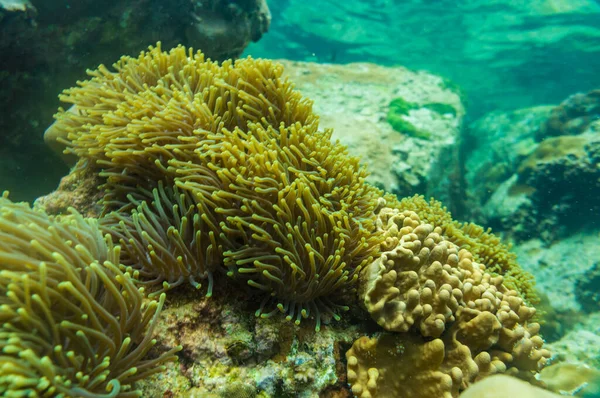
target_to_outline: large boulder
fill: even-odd
[[[315,113],[320,116],[321,127],[334,129],[334,139],[338,139],[349,148],[351,154],[361,157],[371,172],[370,182],[401,196],[409,196],[416,193],[435,197],[451,208],[457,201],[459,166],[459,137],[465,113],[460,94],[441,77],[422,71],[415,71],[400,67],[387,67],[365,63],[342,65],[282,61],[289,77],[295,82],[296,88],[314,101]]]

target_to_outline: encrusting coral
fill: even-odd
[[[97,71],[89,72],[92,78],[65,92],[61,99],[74,105],[69,111],[59,112],[53,131],[68,147],[66,152],[75,154],[105,179],[103,204],[106,214],[113,210],[119,212],[110,229],[124,246],[133,246],[138,254],[128,253],[129,259],[152,258],[157,261],[128,262],[142,279],[146,276],[168,288],[186,279],[196,286],[219,270],[266,293],[257,313],[266,318],[280,312],[298,324],[302,318],[315,317],[318,330],[322,313],[337,317],[337,312],[346,308],[339,299],[354,292],[359,270],[373,260],[381,239],[374,226],[374,209],[381,191],[365,183],[366,171],[340,144],[331,142],[331,131],[320,131],[310,101],[302,97],[282,75],[282,67],[269,61],[248,59],[218,65],[180,46],[168,52],[162,52],[159,45],[135,59],[124,57],[116,64],[114,73],[101,66]],[[185,265],[185,250],[179,243],[184,222],[187,228],[188,244],[198,244],[193,250],[205,250],[205,266]],[[173,207],[177,200],[164,198],[162,193],[170,190],[186,197],[186,203]],[[151,216],[161,208],[173,208],[159,217]],[[175,255],[167,255],[169,247],[177,249]],[[152,197],[140,194],[158,189]]]
[[[111,238],[102,236],[95,219],[85,219],[77,213],[53,218],[24,204],[12,203],[5,194],[0,201],[0,395],[7,397],[43,396],[64,397],[132,397],[140,394],[130,386],[133,382],[163,369],[163,362],[174,360],[178,347],[153,358],[148,358],[147,353],[157,342],[151,337],[165,298],[147,301],[128,275],[119,269],[120,248],[112,244]]]
[[[487,272],[485,266],[474,261],[473,256],[468,250],[460,248],[442,236],[442,229],[423,222],[415,212],[384,207],[379,211],[378,226],[386,236],[381,256],[362,271],[360,293],[364,305],[376,322],[386,330],[403,333],[372,339],[358,339],[348,354],[348,379],[358,397],[455,397],[473,382],[489,374],[507,372],[529,380],[545,365],[551,354],[542,347],[543,341],[539,334],[539,324],[530,322],[536,310],[526,306],[517,292],[506,287],[501,276],[493,276]],[[397,374],[397,367],[399,362],[411,364],[411,370]],[[425,382],[429,389],[419,391],[416,382]],[[407,377],[417,370],[418,377]]]

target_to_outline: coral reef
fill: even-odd
[[[358,397],[381,396],[449,396],[455,396],[475,381],[491,373],[508,372],[529,380],[543,367],[550,356],[549,351],[542,348],[543,341],[539,335],[539,324],[530,322],[536,310],[525,306],[518,293],[503,286],[503,277],[490,275],[484,266],[473,261],[471,253],[443,238],[441,228],[422,222],[415,212],[384,208],[379,211],[378,225],[384,232],[386,237],[381,256],[362,271],[360,292],[364,305],[375,321],[386,330],[401,333],[397,335],[386,335],[376,340],[365,338],[357,341],[348,353],[348,377],[354,392]],[[411,376],[411,371],[396,373],[393,363],[400,360],[411,367],[419,376]],[[419,336],[435,338],[430,341],[424,340]],[[414,337],[409,332],[416,332],[420,335]],[[431,390],[421,388],[425,383]]]
[[[138,396],[140,392],[131,388],[132,383],[162,370],[165,362],[173,360],[178,347],[150,359],[146,354],[157,343],[152,337],[165,298],[164,294],[158,301],[146,301],[127,273],[123,273],[119,268],[119,246],[113,246],[110,237],[103,237],[95,219],[85,219],[76,213],[58,218],[53,218],[24,204],[15,204],[3,196],[0,200],[0,348],[2,352],[2,365],[0,369],[0,394],[9,397],[32,396],[105,396],[125,397]]]
[[[102,66],[60,98],[72,108],[60,111],[46,138],[78,158],[77,172],[96,174],[100,180],[100,225],[120,246],[122,268],[132,281],[149,289],[151,298],[169,290],[171,308],[163,313],[159,327],[164,345],[182,344],[181,363],[136,384],[148,396],[157,395],[156,388],[175,396],[313,396],[318,393],[347,394],[341,352],[356,341],[348,354],[348,380],[357,396],[378,388],[384,395],[404,384],[406,392],[416,391],[415,381],[427,381],[430,391],[455,396],[476,380],[503,371],[530,380],[550,356],[538,334],[539,326],[530,320],[536,312],[522,300],[536,301],[528,289],[528,274],[519,272],[514,258],[495,236],[477,225],[456,223],[438,201],[428,202],[418,196],[400,201],[367,183],[366,169],[338,142],[331,142],[331,130],[320,130],[310,102],[293,89],[279,64],[251,58],[219,65],[181,46],[164,53],[159,44],[136,58],[122,57],[112,71]],[[456,121],[463,109],[434,101],[413,110]],[[396,333],[355,340],[374,328],[357,301],[358,295],[362,304],[383,328]],[[321,330],[321,321],[340,320],[339,312],[351,309],[348,319]],[[401,381],[391,378],[393,366],[408,367]],[[195,291],[206,284],[204,298]],[[513,283],[521,289],[513,292],[507,284]],[[303,318],[315,319],[308,328]]]

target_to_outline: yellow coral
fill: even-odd
[[[428,342],[423,341],[409,335],[397,335],[387,334],[376,338],[362,337],[355,341],[350,350],[346,353],[348,382],[352,385],[352,393],[359,398],[451,398],[457,396],[462,374],[459,368],[453,369],[449,372],[445,372],[440,368],[444,365],[445,355],[445,345],[439,338]],[[471,359],[468,355],[462,359]]]
[[[398,202],[395,198],[387,196],[388,206],[402,210],[414,211],[423,222],[431,224],[441,228],[442,234],[451,242],[462,248],[468,249],[473,255],[476,261],[486,266],[487,271],[495,275],[503,276],[505,285],[511,289],[518,291],[525,300],[531,305],[539,304],[540,299],[535,289],[535,282],[533,276],[521,268],[517,263],[516,254],[510,251],[510,246],[504,243],[488,229],[472,223],[461,223],[452,219],[451,215],[441,203],[432,198],[429,202],[421,195],[416,195],[412,197],[404,198]]]
[[[74,154],[101,169],[101,175],[107,179],[105,205],[109,208],[117,208],[127,202],[126,195],[133,192],[140,185],[150,189],[155,188],[155,181],[171,178],[157,162],[165,166],[171,158],[182,161],[195,160],[195,150],[210,153],[219,152],[218,138],[223,130],[233,131],[236,127],[245,131],[249,122],[277,128],[282,124],[288,126],[299,123],[308,128],[318,125],[318,118],[312,114],[312,103],[293,90],[292,84],[281,78],[283,71],[281,65],[265,60],[246,59],[222,64],[205,60],[204,54],[180,46],[163,53],[159,43],[137,58],[123,57],[114,66],[116,72],[112,72],[102,65],[97,70],[88,72],[92,79],[78,83],[79,87],[68,89],[60,97],[62,101],[75,105],[67,111],[60,110],[52,129],[54,138],[67,146],[66,153]]]
[[[386,231],[386,246],[392,246],[364,270],[362,283],[364,303],[372,317],[388,331],[407,332],[415,323],[424,336],[439,336],[444,331],[446,323],[454,321],[454,314],[463,298],[462,283],[465,273],[474,271],[465,267],[471,263],[461,262],[464,252],[459,253],[456,247],[441,237],[439,228],[434,229],[430,224],[421,224],[416,213],[406,211],[401,213],[386,207],[379,212],[378,224]]]
[[[529,380],[545,365],[550,353],[542,347],[544,342],[539,335],[539,325],[530,321],[536,313],[533,308],[526,306],[517,292],[506,287],[501,276],[491,276],[484,265],[478,264],[469,250],[461,249],[441,235],[442,229],[423,222],[415,212],[381,207],[378,211],[377,225],[386,238],[383,244],[381,256],[363,270],[359,292],[364,305],[375,321],[386,330],[400,333],[393,337],[383,337],[381,342],[357,341],[348,356],[359,358],[354,352],[371,350],[367,346],[379,347],[370,355],[363,355],[362,364],[356,358],[348,361],[348,376],[357,395],[367,397],[376,389],[378,397],[456,396],[474,381],[493,373],[508,372]],[[397,375],[397,367],[402,366],[400,361],[414,363],[416,358],[394,358],[395,347],[403,341],[419,346],[418,351],[412,351],[418,357],[435,351],[428,368],[418,370],[419,377],[428,378],[428,393],[419,392],[404,376]],[[436,338],[428,343],[419,336]]]

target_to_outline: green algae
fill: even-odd
[[[422,107],[428,109],[441,115],[447,114],[451,114],[452,116],[456,116],[457,112],[455,108],[451,105],[443,103],[427,103],[422,106]]]
[[[427,132],[419,129],[410,122],[404,118],[412,110],[422,108],[418,104],[407,101],[402,98],[396,98],[390,102],[386,121],[392,126],[392,128],[396,131],[411,137],[428,140],[432,136]]]

